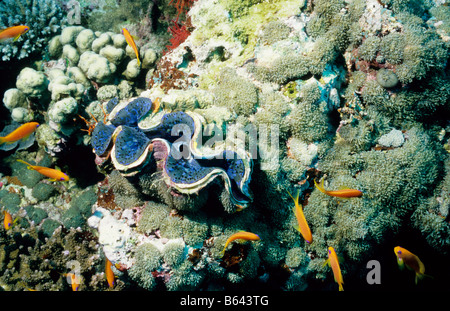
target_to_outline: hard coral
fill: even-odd
[[[31,29],[12,45],[8,42],[0,44],[1,53],[3,62],[15,59],[22,59],[32,55],[42,53],[47,45],[51,37],[59,33],[61,29],[67,22],[65,13],[57,0],[5,0],[0,2],[0,29],[4,29],[19,24],[26,25]]]

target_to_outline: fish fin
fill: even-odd
[[[17,217],[13,220],[12,224],[13,226],[16,222],[17,224],[17,221],[21,218]]]
[[[26,168],[31,169],[33,169],[33,165],[32,165],[29,163],[23,160],[19,159],[16,160],[19,162],[25,164],[29,167]]]
[[[287,189],[286,191],[296,204],[297,202],[298,204],[298,201],[300,193],[300,189],[298,189],[297,192],[295,199]]]
[[[286,191],[293,200],[295,201],[295,199],[294,198],[288,190],[286,190]]]
[[[298,225],[293,225],[293,228],[299,232],[301,233],[301,231]]]
[[[344,291],[343,286],[343,281],[342,283],[338,283],[339,287],[339,291]]]
[[[9,145],[17,142],[15,141],[5,141],[4,137],[0,137],[0,146],[1,144],[5,144]]]
[[[13,42],[17,41],[20,37],[22,35],[20,34],[15,37],[14,38]]]
[[[131,35],[130,33],[130,35],[133,39],[133,40],[137,41],[135,40],[139,40],[139,37],[138,37],[134,35]]]
[[[341,190],[352,189],[346,186],[341,186],[337,189]]]
[[[324,179],[321,180],[320,185],[317,183],[315,179],[314,178],[314,183],[317,189],[322,192],[322,193],[327,194],[326,190],[324,188]]]
[[[140,66],[141,66],[141,63],[139,58],[137,56],[137,65]]]
[[[322,266],[322,268],[326,266],[327,264],[330,265],[330,261],[331,260],[327,259],[326,260]]]
[[[399,267],[400,270],[404,270],[405,265],[404,264],[403,260],[401,260],[401,259],[397,257],[397,263]]]
[[[425,278],[429,278],[434,279],[434,277],[423,273],[416,273],[415,278],[415,284],[417,285],[419,280],[420,281],[423,280]]]

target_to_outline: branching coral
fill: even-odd
[[[10,42],[0,43],[1,52],[3,61],[7,61],[15,59],[21,59],[44,52],[51,37],[57,34],[61,31],[61,27],[66,24],[66,18],[65,13],[59,5],[57,0],[20,0],[16,1],[8,0],[0,2],[0,30],[5,28],[20,24],[29,26],[30,30],[16,42],[12,43]]]

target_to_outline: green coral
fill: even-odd
[[[390,88],[394,87],[398,84],[398,80],[396,74],[392,71],[382,68],[378,70],[376,77],[377,82],[383,87],[386,88]]]
[[[153,289],[156,285],[156,281],[153,276],[151,272],[155,270],[160,266],[162,259],[162,255],[156,246],[150,243],[145,243],[139,246],[138,246],[135,252],[135,262],[133,266],[128,270],[130,277],[145,289],[149,290]]]
[[[270,45],[282,40],[288,38],[289,35],[291,31],[290,27],[284,23],[280,21],[275,20],[270,22],[264,27],[260,36],[260,41],[264,44]]]
[[[307,143],[317,142],[323,140],[327,137],[329,129],[329,125],[327,113],[323,112],[323,106],[318,102],[314,103],[300,102],[291,112],[289,115],[289,123],[292,134]]]
[[[33,186],[32,195],[39,201],[44,201],[49,199],[56,192],[56,188],[52,185],[41,182],[34,187]]]
[[[230,68],[225,68],[220,72],[219,83],[213,90],[216,100],[217,105],[222,106],[227,106],[234,110],[237,114],[247,116],[254,113],[258,103],[258,89],[248,80],[237,75],[236,71]]]
[[[279,58],[274,61],[271,67],[258,66],[254,64],[249,64],[247,70],[255,76],[256,79],[267,82],[272,82],[280,84],[283,84],[291,80],[303,77],[308,74],[309,70],[310,63],[308,58],[302,55],[298,55],[298,54],[294,52],[286,51],[286,54]]]
[[[383,37],[380,43],[380,52],[386,61],[392,64],[400,64],[404,57],[404,51],[407,43],[403,34],[396,32],[392,32],[387,35]]]
[[[381,39],[379,37],[375,36],[371,36],[367,38],[366,38],[358,49],[358,57],[362,59],[368,61],[374,61],[380,48]]]
[[[44,209],[36,207],[30,205],[30,206],[25,207],[25,210],[27,213],[28,218],[36,224],[38,224],[48,217],[48,214]]]
[[[0,202],[4,207],[8,211],[13,213],[17,212],[20,206],[21,202],[21,198],[19,194],[12,192],[6,192],[6,190],[2,190],[2,194],[0,198]]]
[[[174,270],[169,280],[166,284],[167,289],[171,291],[191,291],[198,288],[201,284],[205,276],[205,272],[201,271],[195,271],[193,268],[193,264],[189,261],[185,261],[177,268],[179,269]]]
[[[308,257],[304,249],[300,247],[296,247],[289,249],[287,252],[285,261],[286,265],[290,268],[296,268],[302,266],[304,266],[308,261]]]
[[[167,243],[164,247],[163,252],[163,259],[165,263],[172,267],[175,267],[181,264],[186,258],[185,250],[186,248],[184,242],[179,240],[172,240]]]
[[[322,193],[317,190],[313,191],[305,208],[305,216],[309,221],[313,231],[314,242],[311,246],[314,250],[323,252],[328,244],[337,247],[349,257],[355,260],[359,260],[370,253],[371,245],[378,242],[389,232],[395,232],[401,229],[402,223],[399,219],[411,214],[415,210],[420,199],[426,197],[436,181],[439,177],[439,166],[442,160],[442,151],[424,129],[420,127],[413,127],[407,131],[408,139],[401,147],[385,152],[367,149],[358,153],[349,152],[348,142],[344,141],[334,146],[320,163],[320,169],[328,174],[326,189],[337,189],[342,186],[363,190],[363,198],[355,198],[345,201],[337,200]],[[319,241],[318,236],[327,237]]]
[[[70,202],[70,207],[63,213],[62,218],[62,222],[65,227],[70,228],[84,227],[87,218],[92,214],[92,207],[97,200],[97,195],[92,187],[83,191]]]

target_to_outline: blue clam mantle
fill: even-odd
[[[135,175],[151,160],[155,160],[166,185],[183,194],[192,194],[198,192],[220,176],[230,197],[232,203],[243,206],[247,206],[253,198],[249,188],[253,166],[252,158],[248,152],[235,146],[218,145],[214,150],[200,145],[200,135],[205,121],[199,114],[192,112],[170,112],[162,111],[156,112],[152,110],[152,102],[149,98],[140,97],[128,102],[119,103],[116,98],[107,103],[106,108],[108,115],[106,125],[99,121],[92,134],[91,144],[96,155],[101,157],[110,156],[114,167],[125,176]]]

